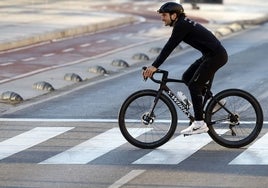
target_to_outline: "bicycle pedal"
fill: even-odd
[[[184,134],[184,137],[194,135],[192,134]]]
[[[184,137],[189,136],[201,134],[205,133],[207,132],[195,132],[191,134],[184,134]]]

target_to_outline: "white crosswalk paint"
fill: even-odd
[[[37,127],[21,134],[1,142],[0,143],[0,160],[1,160],[14,154],[24,150],[41,143],[51,138],[70,130],[74,128],[72,127]]]
[[[127,142],[121,134],[119,129],[117,128],[113,128],[99,135],[80,144],[48,159],[38,164],[84,164],[88,163],[93,160],[114,149],[118,147]],[[142,129],[133,129],[129,131],[134,133],[131,134],[136,136],[138,136],[150,130],[150,128]]]
[[[161,164],[166,165],[177,164],[181,162],[206,145],[210,142],[212,141],[212,140],[208,134],[197,134],[199,135],[194,135],[185,137],[181,135],[170,141],[164,145],[154,150],[143,157],[133,162],[133,164]],[[229,130],[218,130],[217,132],[221,133],[222,134]]]
[[[127,142],[123,137],[119,129],[120,128],[113,128],[84,142],[46,160],[39,164],[85,164],[103,155]],[[206,134],[201,134],[192,136],[185,137],[181,135],[168,142],[164,145],[133,162],[133,164],[167,164],[178,164],[190,156],[209,143],[212,139]],[[70,130],[75,127],[37,127],[28,131],[6,140],[0,142],[0,160],[39,144],[45,141]],[[268,132],[242,153],[229,163],[229,165],[268,165],[268,149],[266,146],[268,142]],[[145,129],[137,129],[133,128],[131,131],[136,137],[150,130],[149,128]],[[222,134],[229,130],[218,130]]]
[[[201,135],[196,135],[189,137],[185,137],[181,135],[170,141],[164,145],[154,150],[143,157],[134,162],[133,164],[177,164],[193,154],[194,153],[199,149],[210,142],[211,138],[206,134],[199,134]]]
[[[267,132],[264,136],[259,139],[247,149],[238,156],[233,160],[228,164],[230,165],[268,165],[268,149],[267,145],[268,141],[268,134]]]

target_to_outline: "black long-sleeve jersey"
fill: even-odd
[[[175,22],[172,33],[168,41],[167,42],[159,55],[152,65],[157,68],[165,61],[170,54],[179,44],[179,43],[183,41],[191,46],[196,49],[200,51],[203,55],[212,54],[214,53],[222,46],[220,42],[211,32],[201,25],[194,21],[183,15],[181,15],[179,19]]]

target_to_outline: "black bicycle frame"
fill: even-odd
[[[185,83],[184,81],[180,80],[173,79],[169,79],[167,78],[167,74],[166,72],[162,72],[163,74],[162,80],[160,81],[153,78],[151,79],[154,81],[160,84],[160,88],[159,89],[156,97],[154,101],[154,106],[153,104],[152,111],[151,111],[152,113],[160,97],[163,92],[164,91],[170,98],[182,111],[190,120],[190,122],[192,122],[194,121],[194,117],[189,110],[185,104],[179,99],[178,98],[171,90],[166,84],[168,82],[174,82],[181,83]]]
[[[168,87],[169,86],[164,85],[163,88],[163,89],[166,93],[171,99],[181,110],[190,120],[190,122],[193,122],[194,121],[194,117],[189,110],[189,108],[179,99],[178,98]]]
[[[158,80],[153,77],[150,79],[156,83],[160,84],[157,95],[155,99],[151,109],[150,116],[152,116],[156,105],[163,91],[167,92],[166,93],[169,97],[182,111],[185,115],[189,118],[190,122],[193,122],[195,118],[194,117],[191,113],[187,107],[171,90],[166,84],[169,82],[184,83],[185,85],[185,82],[183,80],[173,79],[168,78],[168,71],[160,70],[159,70],[155,73],[159,73],[163,74],[162,79],[160,80]],[[213,100],[215,101],[233,117],[235,117],[235,114],[234,114],[227,109],[227,108],[214,98],[214,97],[211,91],[212,81],[213,83],[214,75],[205,85],[205,90],[203,94],[204,95],[203,106],[203,111],[205,108],[205,106],[208,101],[209,100]],[[144,70],[147,68],[145,67],[142,69]]]

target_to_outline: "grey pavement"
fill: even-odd
[[[0,15],[2,19],[0,26],[0,51],[16,48],[38,43],[74,36],[86,33],[93,33],[105,29],[131,23],[135,21],[135,17],[131,16],[107,11],[97,11],[91,7],[99,4],[93,2],[84,0],[74,1],[60,1],[38,0],[29,1],[29,0],[12,1],[6,0],[1,0],[0,3],[1,10]]]
[[[86,33],[93,33],[101,30],[119,26],[125,24],[130,24],[139,20],[139,18],[132,15],[122,14],[109,11],[104,5],[100,10],[96,10],[92,7],[106,3],[122,3],[126,0],[100,1],[79,0],[75,1],[68,0],[64,1],[40,0],[33,1],[25,0],[16,1],[2,0],[0,3],[1,10],[0,14],[3,19],[0,24],[0,51],[21,47],[42,42],[80,35]],[[168,36],[168,31],[164,29],[151,34],[155,35],[155,39],[139,45],[128,46],[128,48],[116,50],[102,56],[92,57],[76,62],[70,63],[61,67],[52,67],[43,72],[0,84],[0,94],[6,91],[14,91],[23,97],[25,104],[29,100],[51,92],[47,91],[40,91],[32,89],[33,80],[48,80],[54,87],[56,91],[68,87],[72,88],[76,83],[64,80],[63,77],[66,73],[74,72],[81,76],[85,82],[79,85],[94,83],[98,78],[108,78],[112,75],[123,73],[133,69],[136,66],[141,66],[140,62],[135,61],[131,58],[134,52],[148,52],[151,61],[158,55],[147,51],[153,47],[162,47]],[[264,0],[258,0],[254,1],[247,0],[243,1],[235,0],[226,0],[224,5],[218,5],[200,4],[200,10],[192,10],[190,4],[184,4],[187,15],[204,18],[210,21],[206,26],[214,32],[219,37],[223,37],[246,28],[247,25],[263,23],[267,21],[268,7],[268,3]],[[112,66],[110,63],[116,57],[126,60],[130,64],[130,68],[125,68]],[[108,70],[108,74],[90,73],[84,71],[95,65],[104,67]],[[13,101],[0,100],[0,112],[4,113],[13,107]],[[154,5],[148,1],[138,2],[139,3],[149,3],[147,10],[155,11],[162,3],[157,1]],[[150,64],[150,60],[142,64]],[[187,49],[187,44],[182,46]]]

